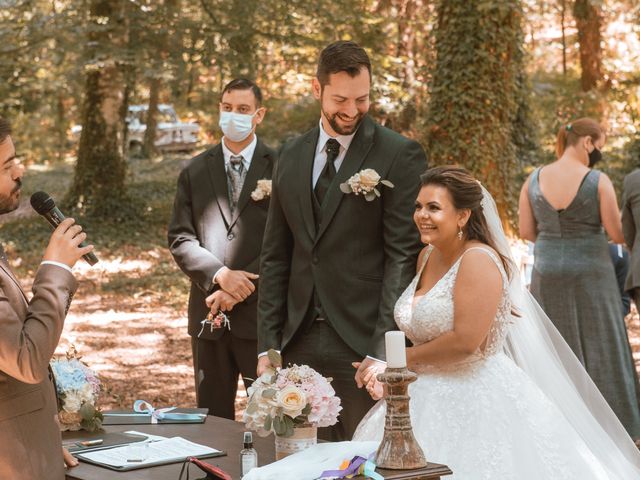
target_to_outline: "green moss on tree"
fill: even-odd
[[[528,88],[524,73],[523,33],[522,28],[523,14],[521,2],[514,0],[475,1],[463,0],[442,0],[437,3],[437,20],[435,30],[436,62],[430,87],[431,98],[426,117],[425,142],[432,164],[460,164],[469,169],[493,194],[503,218],[513,221],[516,217],[517,194],[520,186],[523,160],[531,161],[537,148],[527,100]]]

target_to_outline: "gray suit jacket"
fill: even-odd
[[[622,222],[625,241],[631,253],[629,272],[625,284],[625,290],[628,291],[634,288],[640,287],[640,235],[637,234],[637,229],[640,224],[640,169],[636,169],[625,177],[624,182],[622,208]]]
[[[29,304],[17,280],[4,261],[0,262],[0,479],[27,480],[39,479],[62,480],[64,476],[61,438],[58,424],[55,420],[57,405],[54,388],[49,376],[48,365],[58,343],[69,304],[78,285],[72,274],[60,267],[51,265],[42,265],[37,272],[33,286],[34,296]]]
[[[222,148],[219,144],[192,159],[180,173],[171,221],[168,230],[169,248],[177,264],[190,279],[191,283],[188,312],[189,322],[188,331],[191,336],[195,336],[201,331],[201,322],[207,315],[209,311],[205,303],[206,296],[214,291],[213,275],[223,266],[259,274],[259,259],[269,203],[269,197],[259,201],[252,200],[251,195],[259,179],[271,179],[276,153],[259,139],[233,217],[230,210],[227,181]],[[231,333],[239,338],[256,339],[256,311],[257,287],[256,292],[234,307],[230,314],[232,326]],[[208,338],[206,328],[201,338]]]
[[[322,221],[316,229],[312,200],[311,175],[319,131],[317,127],[286,144],[281,151],[273,181],[272,196],[261,258],[261,283],[258,308],[258,350],[285,349],[300,327],[311,304],[314,287],[329,321],[344,341],[358,354],[384,358],[384,332],[396,329],[393,313],[395,302],[414,276],[417,256],[422,246],[412,216],[420,183],[419,176],[427,167],[426,155],[418,143],[381,126],[366,116],[353,139],[322,206]],[[380,186],[381,197],[367,202],[362,195],[344,194],[338,187],[361,169],[374,169],[382,178],[393,182],[394,188]]]

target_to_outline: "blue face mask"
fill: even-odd
[[[245,140],[250,135],[253,130],[253,126],[252,121],[255,114],[250,115],[231,112],[223,112],[220,112],[219,125],[225,137],[234,142],[239,142]]]

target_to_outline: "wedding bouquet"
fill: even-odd
[[[323,377],[311,367],[304,365],[292,365],[287,368],[281,368],[282,362],[280,355],[271,349],[268,354],[274,368],[269,369],[258,378],[247,390],[249,398],[243,420],[248,428],[254,430],[261,436],[267,436],[272,432],[279,436],[288,437],[294,435],[294,427],[312,426],[323,427],[334,425],[341,409],[340,401],[330,383],[331,379]]]
[[[52,360],[50,364],[54,376],[59,409],[58,415],[62,431],[70,430],[74,431],[82,429],[89,431],[94,431],[100,429],[102,425],[103,416],[97,407],[97,402],[101,387],[101,383],[96,374],[88,366],[81,362],[76,350],[72,348],[64,358]]]

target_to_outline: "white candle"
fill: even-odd
[[[403,332],[399,331],[390,331],[385,333],[385,342],[387,366],[389,368],[404,368],[407,366],[406,357],[405,336]]]

